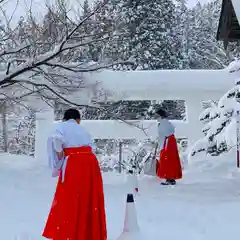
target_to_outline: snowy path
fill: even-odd
[[[240,177],[238,174],[230,179],[226,167],[206,166],[200,172],[198,167],[196,171],[192,170],[187,173],[185,179],[175,187],[167,187],[159,185],[159,180],[146,177],[140,180],[140,195],[136,200],[136,205],[139,223],[146,240],[158,240],[162,239],[173,240],[211,240],[216,239],[221,240],[225,240],[231,236],[231,240],[238,239],[240,234]],[[29,163],[30,159],[20,160],[7,156],[3,162],[1,155],[0,180],[0,239],[7,240],[38,240],[42,239],[40,236],[50,206],[55,185],[56,180],[49,178],[49,171],[40,166],[36,166],[34,171]],[[125,197],[126,187],[123,176],[118,176],[115,174],[109,173],[104,175],[109,240],[116,240],[122,229],[125,207]],[[211,174],[217,169],[218,175]],[[222,174],[221,169],[225,169],[226,174]],[[8,164],[9,161],[14,161],[14,164]]]

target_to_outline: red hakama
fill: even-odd
[[[107,238],[106,222],[104,202],[104,198],[102,178],[99,164],[95,156],[92,152],[90,147],[80,147],[76,148],[70,148],[64,149],[65,156],[68,156],[67,165],[63,183],[62,180],[62,172],[60,175],[50,213],[42,236],[49,239],[58,240],[106,240]]]
[[[163,148],[160,153],[160,160],[158,161],[157,168],[157,177],[169,180],[174,180],[181,179],[182,177],[182,170],[181,163],[178,151],[177,143],[176,139],[174,135],[170,135],[170,136],[165,138]]]

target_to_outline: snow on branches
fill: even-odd
[[[49,100],[61,100],[69,104],[77,106],[81,106],[81,104],[68,99],[72,92],[77,92],[88,87],[85,82],[85,77],[84,73],[96,71],[113,65],[113,62],[94,62],[84,56],[84,52],[88,51],[89,47],[99,42],[103,43],[111,38],[112,33],[107,32],[100,35],[83,32],[86,26],[93,17],[108,1],[104,0],[102,3],[94,7],[94,9],[79,20],[73,21],[68,17],[68,11],[61,6],[59,9],[48,7],[48,12],[42,22],[37,23],[31,15],[28,20],[21,18],[16,28],[12,28],[8,25],[0,26],[0,101],[9,98],[19,99],[31,95],[37,95]]]
[[[216,156],[228,151],[236,145],[236,113],[240,108],[240,77],[240,60],[236,60],[229,65],[227,69],[230,74],[235,74],[235,86],[224,94],[218,103],[211,102],[210,106],[202,112],[199,119],[203,122],[204,126],[202,130],[205,136],[194,144],[190,152],[190,157],[196,155],[197,153],[204,152],[209,155]]]

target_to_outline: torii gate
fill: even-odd
[[[86,75],[87,81],[95,81],[99,82],[99,86],[108,92],[112,93],[110,99],[115,101],[124,100],[185,100],[187,112],[187,121],[173,121],[176,128],[176,137],[187,137],[190,144],[202,137],[201,129],[202,127],[199,121],[199,115],[202,110],[201,102],[205,100],[218,100],[228,90],[234,86],[234,80],[227,70],[167,70],[145,71],[110,71],[106,70]],[[147,137],[142,130],[122,122],[111,120],[86,120],[81,123],[92,135],[96,139],[137,139],[156,138],[156,121],[148,120],[144,120],[137,123],[146,129]],[[36,159],[46,159],[46,140],[53,127],[54,119],[53,110],[46,108],[45,111],[37,115],[36,132],[35,155]],[[86,94],[90,100],[91,92]]]

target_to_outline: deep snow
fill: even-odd
[[[226,157],[213,158],[202,161],[196,161],[185,168],[185,177],[177,186],[171,187],[161,186],[158,179],[140,176],[139,186],[140,194],[136,199],[136,206],[139,224],[143,235],[143,239],[150,240],[159,240],[163,239],[172,240],[214,240],[212,239],[224,240],[230,237],[234,240],[239,238],[240,232],[239,224],[240,220],[240,174],[235,168],[235,160],[234,155]],[[41,232],[50,207],[55,187],[56,179],[51,178],[49,169],[45,166],[36,163],[32,158],[1,154],[0,159],[1,163],[0,168],[0,240],[37,240],[41,239]],[[105,193],[108,230],[109,240],[116,240],[120,234],[123,226],[125,207],[126,187],[124,175],[119,175],[116,173],[103,173]]]

